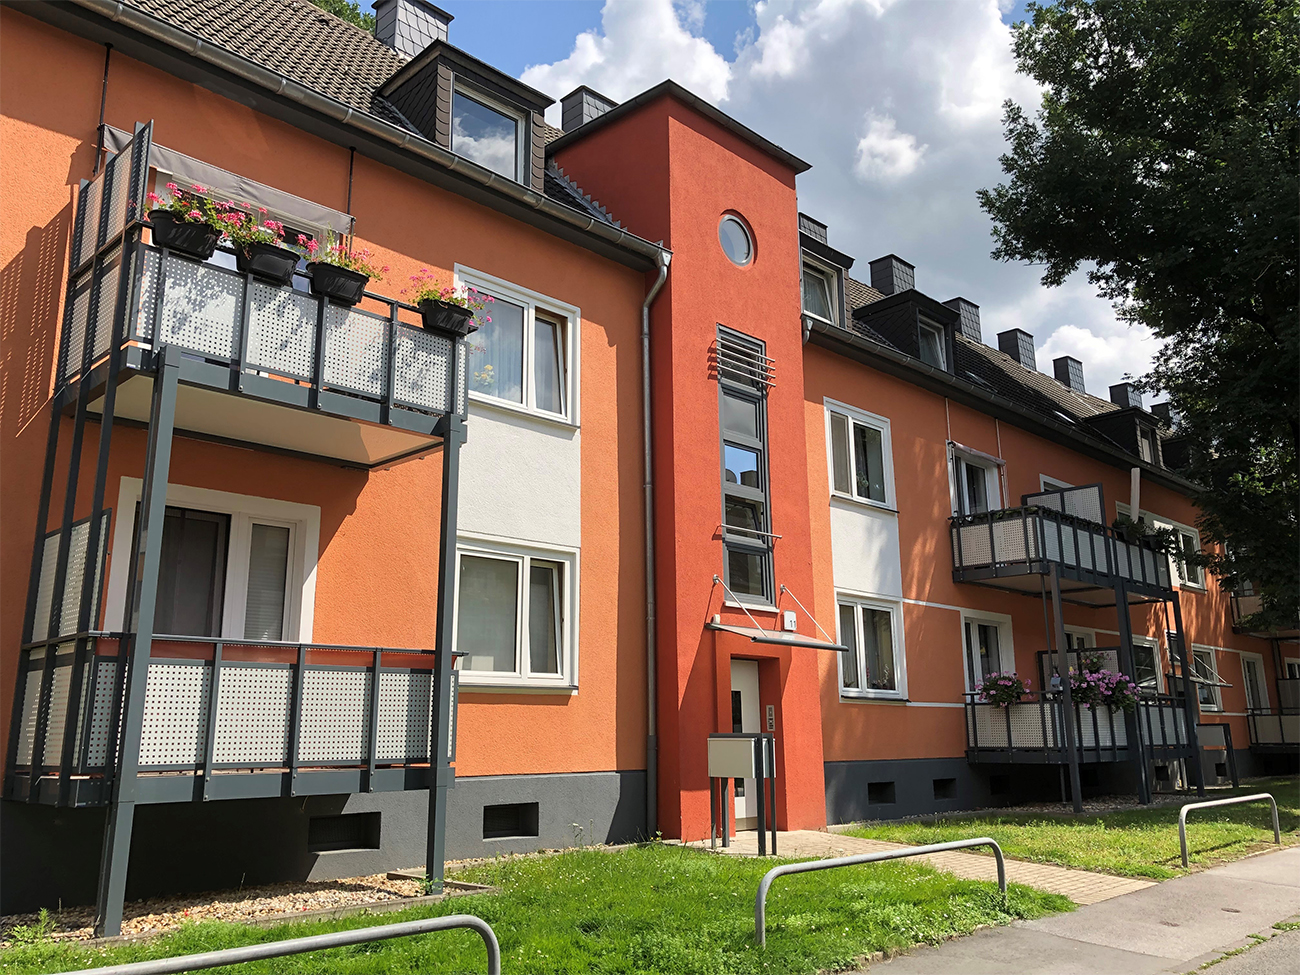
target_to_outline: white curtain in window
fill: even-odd
[[[467,670],[510,673],[516,670],[515,654],[519,563],[511,560],[466,555],[461,558],[459,592],[457,648],[466,653],[464,666]]]
[[[536,408],[555,413],[563,413],[564,373],[562,325],[539,316],[535,318],[534,337],[534,375]]]
[[[523,362],[525,308],[520,305],[496,298],[477,317],[480,327],[469,339],[469,369],[472,388],[483,394],[522,404]]]
[[[872,689],[883,690],[896,690],[892,638],[891,615],[888,611],[870,609],[864,607],[862,611],[863,617],[864,651],[866,667],[867,686]]]
[[[282,640],[285,609],[290,532],[288,527],[260,524],[252,524],[244,635],[245,639]]]
[[[842,669],[842,686],[849,689],[860,689],[857,661],[857,642],[855,612],[854,606],[843,604],[839,606],[840,641],[847,649],[841,653]]]
[[[529,615],[530,670],[534,674],[559,674],[558,648],[560,642],[561,604],[560,564],[538,560],[532,560],[530,566]]]

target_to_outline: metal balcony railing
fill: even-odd
[[[402,426],[402,412],[464,415],[466,393],[464,344],[419,327],[417,309],[394,299],[368,293],[358,307],[347,307],[290,285],[278,286],[209,261],[205,262],[139,242],[130,249],[132,292],[127,303],[126,342],[149,350],[173,345],[215,367],[209,384],[340,415]],[[79,372],[85,341],[93,343],[92,361],[108,352],[120,259],[115,256],[101,265],[98,288],[92,288],[91,269],[74,273],[69,334],[59,366],[60,385],[72,381]]]
[[[154,636],[146,687],[144,717],[138,747],[141,799],[146,802],[427,788],[433,736],[434,652],[423,650],[161,636]],[[66,771],[76,784],[70,804],[91,805],[108,801],[104,787],[118,763],[123,689],[119,634],[93,633],[78,701],[69,701],[76,635],[25,646],[19,668],[21,708],[6,794],[11,794],[15,773],[31,788],[45,776],[57,783],[69,720],[76,723],[72,764]],[[449,721],[449,760],[455,757],[455,674]],[[236,773],[263,773],[259,784],[239,783]]]
[[[1057,563],[1073,576],[1106,585],[1119,578],[1133,586],[1166,591],[1171,587],[1169,560],[1150,540],[1139,536],[1131,538],[1091,517],[1094,506],[1100,514],[1100,505],[1052,503],[1067,491],[1025,496],[1023,506],[951,518],[954,574],[958,580],[1045,573],[1049,563]],[[1071,510],[1086,510],[1090,515],[1076,514]]]
[[[1277,705],[1269,708],[1249,708],[1247,714],[1251,747],[1257,750],[1300,751],[1300,678],[1280,678],[1276,681],[1277,693]]]
[[[1021,701],[1005,707],[980,701],[977,693],[965,694],[968,756],[971,760],[1055,764],[1067,761],[1065,721],[1067,713],[1062,698],[1051,693],[1031,692],[1023,695]],[[1081,762],[1127,761],[1130,744],[1125,712],[1073,703],[1069,717],[1074,726],[1074,738]],[[1190,749],[1183,708],[1170,695],[1142,696],[1137,706],[1137,725],[1144,742],[1152,749],[1182,751]]]

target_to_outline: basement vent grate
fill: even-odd
[[[373,812],[311,817],[308,824],[308,853],[323,853],[350,850],[380,850],[381,826],[381,812]]]
[[[534,837],[539,836],[539,804],[535,802],[483,806],[483,839]]]

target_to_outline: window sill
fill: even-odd
[[[832,492],[829,499],[858,507],[881,511],[896,515],[900,514],[898,510],[886,503],[850,496],[836,492]]]
[[[566,417],[551,413],[532,409],[509,401],[492,398],[470,391],[469,396],[469,403],[474,406],[479,406],[509,414],[528,418],[563,430],[574,431],[578,430],[580,426]]]
[[[540,695],[577,695],[578,685],[557,682],[552,684],[542,683],[520,679],[505,681],[478,679],[465,674],[460,674],[459,689],[460,694],[487,693],[531,694]]]
[[[769,613],[779,613],[780,609],[775,605],[764,603],[743,603],[727,599],[723,602],[724,607],[743,611]]]
[[[877,691],[857,691],[841,688],[840,693],[841,702],[878,703],[887,703],[906,704],[910,703],[910,699],[897,692]]]

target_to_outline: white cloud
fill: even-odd
[[[608,0],[603,8],[601,29],[584,32],[577,37],[570,56],[556,63],[528,66],[520,80],[558,99],[582,83],[616,100],[625,100],[669,78],[715,104],[726,98],[732,73],[731,65],[705,39],[693,35],[687,27],[692,22],[702,23],[705,8],[697,2],[688,2],[679,9],[669,0]],[[559,125],[559,104],[548,110],[548,120]]]
[[[888,116],[879,116],[874,113],[867,113],[867,133],[858,141],[854,171],[861,179],[868,181],[893,182],[914,172],[920,164],[928,145],[918,145],[914,135],[898,131],[895,120]]]
[[[960,294],[981,305],[986,337],[1015,326],[1035,334],[1046,372],[1053,356],[1071,354],[1084,361],[1089,388],[1105,393],[1105,386],[1147,369],[1159,342],[1121,322],[1080,275],[1059,289],[1043,289],[1036,268],[991,261],[991,223],[976,204],[975,191],[1004,180],[997,159],[1005,149],[1001,123],[1002,103],[1009,98],[1032,109],[1038,98],[1034,83],[1015,72],[1009,29],[1000,16],[1008,0],[759,0],[754,5],[755,25],[739,37],[730,61],[700,35],[700,11],[707,21],[709,7],[693,0],[605,0],[601,28],[579,35],[569,56],[553,64],[528,67],[522,80],[558,98],[582,83],[622,100],[670,77],[814,166],[799,178],[800,209],[830,223],[831,245],[858,258],[854,274],[866,280],[869,260],[892,251],[917,265],[917,287],[941,300]]]

